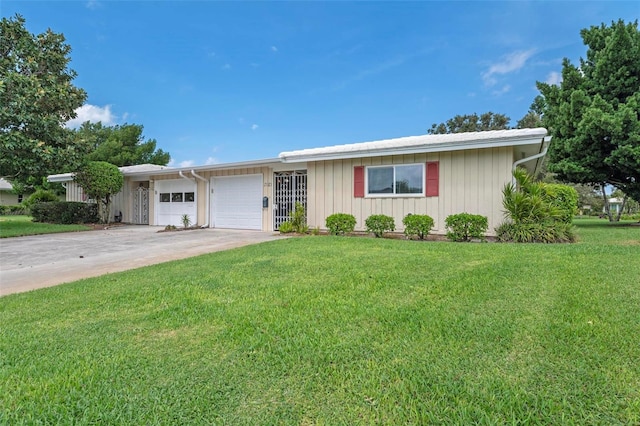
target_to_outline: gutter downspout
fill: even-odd
[[[192,181],[189,177],[185,176],[181,170],[179,171],[178,172],[179,176],[191,182]]]
[[[206,218],[207,218],[206,223],[201,226],[200,228],[207,228],[209,227],[209,223],[210,211],[209,213],[210,205],[210,181],[197,174],[194,170],[191,170],[191,174],[196,178],[200,180],[205,182],[206,186],[206,205],[205,212],[207,213]]]
[[[543,138],[543,143],[547,143],[546,144],[541,152],[532,156],[523,158],[514,162],[512,168],[512,182],[515,186],[516,182],[515,177],[513,177],[513,173],[520,164],[536,159],[540,158],[545,156],[548,150],[550,143],[551,139],[550,135]],[[534,172],[535,174],[535,169]]]

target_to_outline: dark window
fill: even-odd
[[[195,200],[195,193],[193,192],[188,192],[184,193],[184,201],[187,202],[194,202]]]
[[[170,202],[171,197],[170,194],[171,193],[160,193],[160,202]]]
[[[179,193],[171,193],[171,202],[183,202],[183,193],[181,192]]]
[[[376,166],[367,167],[367,195],[389,194],[394,195],[411,194],[422,195],[424,190],[424,166],[420,164],[412,165]]]

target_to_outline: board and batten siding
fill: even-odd
[[[128,187],[129,183],[126,178],[122,190],[116,194],[112,196],[109,217],[109,221],[113,221],[117,211],[123,213],[123,222],[128,222],[131,220],[130,216],[131,206],[129,208],[130,188]],[[87,198],[84,193],[83,188],[74,181],[65,182],[66,201],[77,202],[87,202]]]
[[[263,209],[262,226],[262,230],[272,230],[273,226],[271,203],[272,196],[271,192],[273,171],[268,167],[250,167],[246,168],[225,169],[206,171],[202,170],[195,172],[200,176],[210,182],[212,177],[219,177],[262,174],[263,178],[263,196],[268,196],[270,200],[270,205],[268,209]],[[197,186],[197,225],[200,226],[210,223],[209,210],[206,204],[211,201],[211,193],[207,198],[207,182],[194,178],[191,174],[185,173]],[[155,225],[155,204],[157,196],[155,189],[155,182],[163,180],[176,179],[183,179],[177,173],[151,177],[150,188],[153,197],[150,203],[150,219]]]
[[[502,200],[502,191],[504,184],[511,181],[511,169],[513,162],[513,151],[511,147],[501,147],[437,153],[403,155],[311,162],[307,164],[308,176],[308,223],[311,228],[318,227],[325,230],[325,218],[334,213],[352,213],[356,219],[356,230],[364,230],[366,217],[375,214],[382,214],[394,217],[397,232],[403,232],[402,220],[408,214],[427,214],[434,219],[433,233],[442,235],[446,232],[444,223],[447,216],[464,212],[487,216],[489,223],[488,235],[495,235],[494,228],[503,221]],[[354,167],[358,166],[412,164],[424,164],[437,160],[439,169],[439,181],[438,196],[422,197],[354,197]]]

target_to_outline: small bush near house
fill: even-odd
[[[409,214],[403,218],[403,224],[405,228],[403,233],[409,238],[416,236],[422,240],[425,238],[434,226],[434,219],[427,215],[419,215]]]
[[[503,206],[507,220],[496,228],[497,239],[501,242],[532,243],[555,243],[574,242],[576,238],[571,223],[577,207],[577,194],[575,189],[566,187],[562,185],[551,185],[536,181],[523,169],[517,169],[512,173],[518,185],[509,182],[503,187]]]
[[[39,222],[59,224],[71,224],[98,223],[98,218],[97,205],[78,202],[63,202],[58,201],[54,202],[49,202],[37,203],[31,207],[31,212],[34,222]]]
[[[181,217],[181,221],[183,225],[184,228],[188,228],[191,224],[191,219],[188,214],[183,214]]]
[[[300,203],[296,201],[294,210],[289,214],[290,220],[292,227],[292,232],[303,234],[308,232],[308,227],[306,223],[306,214],[305,207]]]
[[[327,217],[325,223],[327,228],[332,235],[342,235],[350,233],[354,231],[356,223],[356,219],[353,215],[344,213],[336,213]]]
[[[292,223],[288,221],[281,223],[279,227],[279,232],[283,234],[287,233],[291,233],[294,232],[294,227]]]
[[[0,215],[28,215],[29,213],[29,209],[25,206],[22,204],[20,205],[0,205]]]
[[[459,242],[467,242],[475,239],[486,240],[485,234],[488,228],[488,218],[485,216],[466,213],[461,213],[459,214],[451,215],[446,218],[445,223],[447,231],[445,236],[452,241]]]
[[[29,196],[23,203],[24,207],[30,208],[38,203],[49,202],[58,202],[59,200],[58,196],[54,192],[46,190],[39,189]]]
[[[385,232],[390,232],[395,230],[395,223],[393,218],[389,216],[383,215],[371,215],[365,220],[366,230],[374,234],[377,239],[383,236]]]
[[[544,184],[543,187],[544,197],[550,205],[558,209],[559,211],[559,220],[565,223],[570,224],[578,210],[578,201],[579,197],[575,188],[569,185],[557,184]]]
[[[508,222],[502,224],[496,228],[496,232],[497,240],[501,242],[538,243],[567,243],[576,241],[576,236],[573,230],[573,226],[564,222],[542,223],[518,223]]]

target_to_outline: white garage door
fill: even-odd
[[[262,208],[263,186],[262,175],[242,175],[244,176],[220,177],[214,177],[210,180],[213,191],[211,200],[212,226],[219,228],[246,229],[262,230]]]
[[[165,225],[183,226],[182,216],[185,214],[189,215],[190,221],[193,226],[197,223],[197,202],[196,183],[185,179],[180,179],[176,180],[160,180],[155,182],[155,190],[157,193],[155,201],[156,221],[156,225],[167,226]]]

